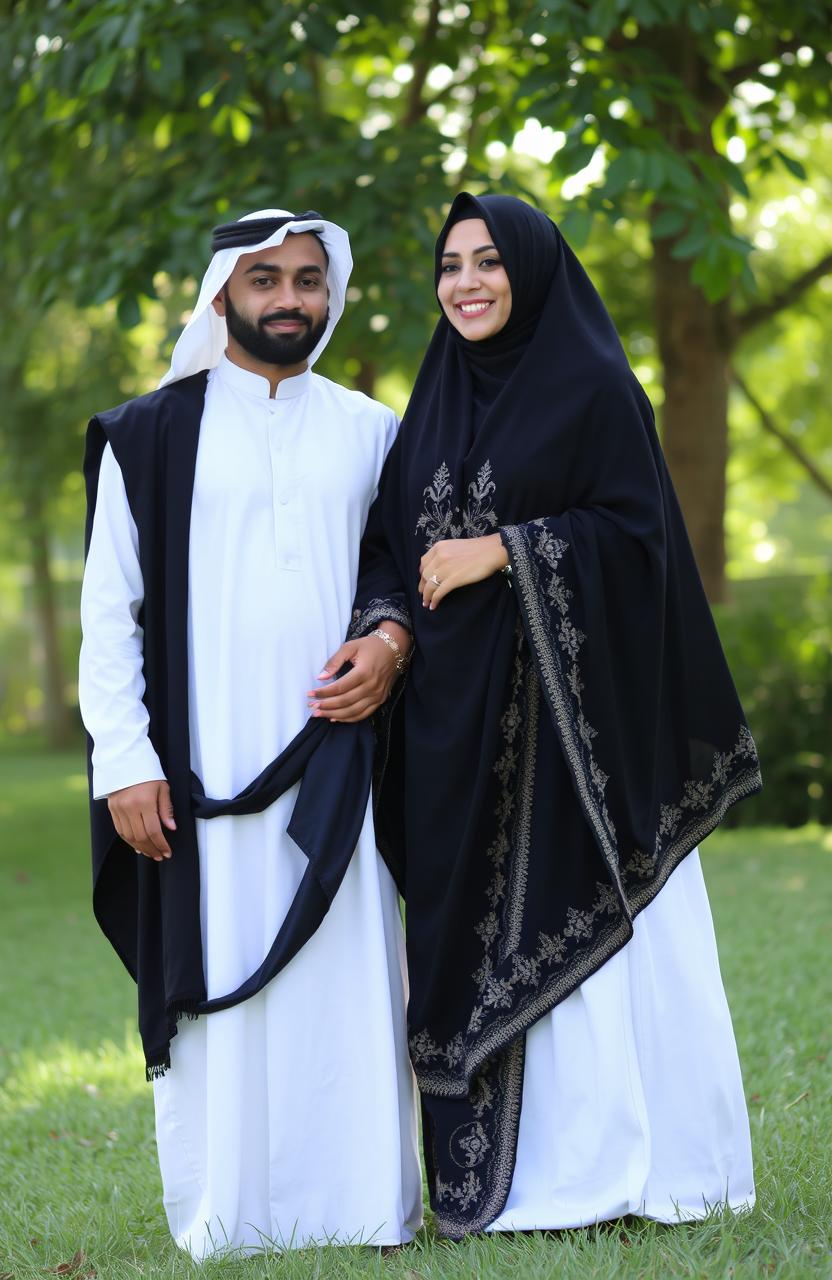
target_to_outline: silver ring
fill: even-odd
[[[437,575],[435,574],[429,578],[429,582],[430,582],[437,586],[437,587],[441,585],[440,581]]]

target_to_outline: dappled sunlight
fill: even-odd
[[[22,1051],[11,1058],[12,1066],[0,1092],[0,1110],[8,1115],[28,1113],[47,1102],[52,1108],[60,1100],[90,1096],[106,1095],[109,1102],[121,1103],[139,1099],[150,1100],[150,1091],[145,1081],[144,1066],[138,1034],[130,1032],[121,1046],[109,1041],[103,1041],[90,1048],[85,1048],[68,1039],[60,1039],[48,1045]]]

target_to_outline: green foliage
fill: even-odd
[[[735,585],[735,601],[716,610],[719,630],[760,755],[764,785],[763,793],[730,811],[730,826],[776,822],[795,827],[809,821],[832,823],[832,605],[829,574],[810,579],[797,578],[760,580]]]
[[[803,176],[793,143],[801,118],[823,117],[830,99],[826,60],[829,4],[813,0],[802,6],[799,38],[789,3],[704,3],[700,0],[520,0],[443,6],[438,0],[404,4],[293,1],[277,5],[170,4],[167,0],[69,0],[59,6],[42,2],[16,4],[7,40],[14,54],[2,88],[2,144],[9,174],[0,213],[15,242],[35,209],[40,231],[31,252],[33,280],[48,295],[66,281],[84,304],[119,295],[125,324],[136,318],[135,298],[154,295],[153,277],[161,268],[179,280],[202,269],[209,222],[256,206],[313,204],[340,217],[353,232],[359,262],[367,265],[349,344],[358,350],[373,315],[386,315],[390,325],[374,339],[380,357],[419,350],[431,301],[425,269],[441,206],[460,184],[504,182],[522,191],[528,178],[508,149],[530,115],[563,138],[551,162],[528,179],[548,202],[558,199],[562,182],[595,161],[598,173],[576,196],[570,220],[579,235],[596,213],[609,220],[652,209],[656,235],[671,235],[709,297],[722,297],[747,275],[748,241],[734,233],[725,198],[729,190],[748,196],[748,184],[778,165]],[[729,159],[725,147],[732,136],[746,144],[745,162]],[[489,143],[503,143],[504,164],[489,158]],[[383,307],[365,292],[371,283],[380,288]],[[747,81],[756,85],[756,97],[742,96]],[[68,273],[50,270],[57,257]]]
[[[58,528],[63,478],[78,468],[83,454],[83,434],[92,405],[117,402],[131,362],[124,337],[110,314],[88,311],[82,314],[64,301],[49,307],[24,307],[11,312],[7,307],[0,318],[0,446],[0,496],[12,521],[0,527],[0,537],[14,550],[13,536],[29,537],[29,520],[45,518],[51,530]],[[8,280],[12,288],[22,288],[21,270]]]
[[[752,245],[734,231],[726,196],[731,191],[748,198],[750,185],[777,161],[794,174],[807,176],[794,155],[793,108],[815,117],[819,103],[829,101],[828,47],[829,5],[815,2],[802,8],[799,40],[793,28],[793,8],[785,4],[751,5],[687,3],[682,0],[645,0],[627,5],[605,0],[590,4],[541,2],[531,7],[536,52],[519,88],[525,109],[565,135],[565,143],[555,158],[555,168],[564,178],[603,156],[605,170],[577,197],[583,209],[612,218],[630,214],[635,196],[652,206],[653,236],[674,238],[673,256],[693,261],[692,278],[713,302],[732,292],[738,280],[748,289],[753,284],[746,262]],[[725,147],[731,138],[742,142],[745,161],[730,158]],[[747,81],[756,89],[749,97]]]
[[[824,117],[830,98],[826,59],[829,5],[818,0],[802,5],[799,37],[790,4],[705,3],[701,0],[545,0],[383,3],[318,3],[296,0],[278,5],[171,4],[166,0],[18,1],[6,37],[13,55],[0,83],[0,138],[6,170],[0,213],[5,230],[0,253],[26,262],[24,293],[43,304],[66,290],[83,306],[119,298],[119,322],[128,327],[139,320],[138,298],[155,296],[160,271],[178,282],[202,274],[210,224],[259,206],[318,207],[350,227],[357,266],[350,307],[323,367],[414,369],[435,314],[430,267],[432,245],[444,205],[460,186],[503,187],[563,210],[563,227],[580,247],[595,222],[649,221],[652,237],[672,239],[674,256],[691,263],[693,280],[714,300],[753,286],[747,261],[751,240],[735,228],[728,200],[774,170],[803,173],[800,138],[806,121]],[[552,143],[528,159],[512,147],[530,116]],[[728,158],[730,140],[746,149],[745,161]]]

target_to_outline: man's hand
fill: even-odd
[[[308,695],[311,715],[345,723],[354,723],[369,717],[386,701],[398,675],[395,652],[379,637],[372,635],[343,644],[328,660],[320,676],[332,676],[346,663],[352,664],[352,670],[329,685],[310,691]],[[409,633],[397,624],[386,621],[380,624],[380,628],[388,632],[398,643],[403,657],[407,658],[412,642]]]
[[[509,565],[508,554],[498,533],[475,538],[447,539],[436,542],[420,560],[420,578],[418,586],[425,607],[434,610],[442,598],[457,588],[484,580]]]
[[[118,835],[137,852],[158,862],[171,857],[171,850],[162,830],[163,826],[169,830],[176,830],[169,786],[166,780],[157,780],[138,784],[112,792],[108,797],[108,807]]]

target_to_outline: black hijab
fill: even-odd
[[[421,1089],[429,1183],[438,1226],[451,1237],[482,1229],[502,1211],[511,1184],[522,1093],[525,1031],[631,939],[633,917],[653,898],[685,855],[718,823],[731,804],[760,787],[758,760],[710,616],[644,392],[631,372],[611,319],[586,273],[548,217],[515,198],[461,195],[455,200],[437,246],[438,265],[449,229],[459,218],[482,217],[506,268],[512,291],[512,315],[502,332],[482,343],[466,342],[442,315],[426,354],[368,526],[353,631],[364,631],[386,610],[410,608],[416,649],[403,703],[403,745],[393,753],[381,804],[384,847],[405,851],[402,881],[407,901],[410,1050]],[[486,536],[499,531],[513,571],[454,591],[433,612],[422,609],[417,590],[419,557],[439,539]]]
[[[555,269],[559,248],[555,226],[547,219],[541,219],[537,211],[508,197],[487,197],[498,211],[502,205],[507,213],[499,251],[512,285],[512,304],[509,318],[501,330],[484,340],[474,341],[467,339],[452,326],[448,324],[448,338],[459,351],[463,364],[471,378],[476,412],[482,413],[499,393],[512,374],[538,323]],[[452,226],[463,221],[483,218],[479,202],[463,193],[454,204],[457,214],[453,222],[449,218],[437,243],[435,254],[435,286],[439,286],[447,237]]]

